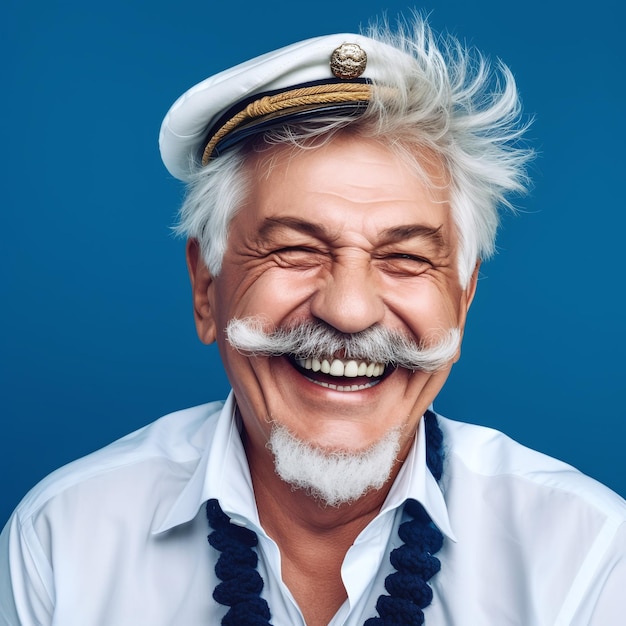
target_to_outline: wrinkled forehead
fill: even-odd
[[[300,163],[305,160],[313,162],[321,161],[340,144],[345,160],[356,163],[358,156],[373,149],[380,155],[381,161],[406,169],[408,173],[431,191],[433,199],[448,202],[450,195],[450,175],[444,158],[431,148],[402,140],[402,136],[378,135],[374,136],[370,129],[364,127],[368,122],[359,119],[328,132],[315,133],[293,126],[286,126],[275,129],[270,133],[255,136],[241,149],[244,156],[244,168],[247,178],[251,181],[267,179],[278,168],[288,168],[293,161]],[[328,176],[336,174],[331,171]]]
[[[442,162],[431,154],[416,155],[412,152],[394,150],[388,143],[356,136],[350,133],[337,133],[329,140],[301,146],[277,144],[250,151],[246,165],[247,197],[241,208],[251,223],[269,218],[287,218],[310,230],[318,226],[320,231],[339,232],[349,223],[351,232],[360,231],[371,243],[380,239],[378,232],[393,232],[399,237],[420,225],[436,232],[449,245],[454,245],[456,238],[450,210],[448,189]]]

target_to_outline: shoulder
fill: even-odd
[[[617,521],[626,522],[626,501],[607,487],[568,464],[518,443],[503,433],[491,428],[461,422],[438,416],[439,422],[445,437],[446,454],[450,471],[455,475],[474,476],[476,480],[493,488],[500,483],[505,489],[523,492],[529,497],[544,498],[558,497],[576,501],[581,507],[585,506]]]
[[[223,402],[214,402],[171,413],[97,451],[61,467],[46,477],[27,494],[18,506],[15,513],[23,522],[35,516],[51,501],[69,492],[89,489],[91,485],[107,483],[113,488],[123,484],[126,492],[132,483],[156,482],[164,478],[163,473],[180,473],[182,468],[193,468],[211,440],[215,423],[223,406]]]
[[[444,436],[446,458],[442,487],[456,541],[447,548],[449,558],[453,559],[459,584],[476,576],[477,563],[485,563],[488,567],[482,571],[480,584],[510,596],[507,609],[517,600],[519,615],[526,615],[523,623],[578,624],[590,625],[612,623],[604,619],[607,615],[616,616],[626,582],[626,502],[615,492],[569,465],[522,445],[496,430],[438,417]]]
[[[216,402],[172,413],[87,456],[58,469],[33,488],[17,507],[0,536],[0,622],[43,624],[52,623],[56,604],[61,596],[73,598],[80,586],[79,579],[88,572],[119,574],[116,560],[123,555],[140,553],[148,543],[154,529],[178,499],[214,441],[214,433],[224,403]]]

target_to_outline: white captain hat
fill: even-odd
[[[162,159],[169,172],[178,179],[188,181],[197,169],[238,141],[271,126],[324,113],[353,115],[364,109],[370,98],[371,83],[382,81],[391,64],[407,61],[411,57],[386,44],[357,34],[334,34],[302,41],[263,55],[211,76],[188,90],[174,102],[162,123],[159,140]]]

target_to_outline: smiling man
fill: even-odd
[[[177,229],[185,236],[197,331],[203,343],[217,342],[233,391],[227,400],[174,413],[92,455],[59,470],[26,495],[0,537],[0,625],[309,625],[609,626],[622,623],[626,565],[626,503],[614,493],[566,465],[518,445],[500,433],[437,416],[431,407],[457,358],[481,262],[493,252],[498,210],[509,192],[522,190],[528,153],[516,145],[523,131],[513,75],[502,65],[495,79],[485,60],[450,41],[439,43],[419,18],[410,32],[330,35],[294,44],[220,73],[193,87],[173,104],[161,129],[161,152],[168,171],[189,184]]]

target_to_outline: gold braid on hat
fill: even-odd
[[[290,109],[313,105],[323,105],[353,102],[369,102],[371,95],[371,85],[364,83],[331,83],[299,88],[272,95],[266,95],[250,103],[221,126],[212,136],[205,148],[202,159],[202,166],[207,164],[217,144],[231,132],[246,122],[266,116],[281,112],[288,113]]]

